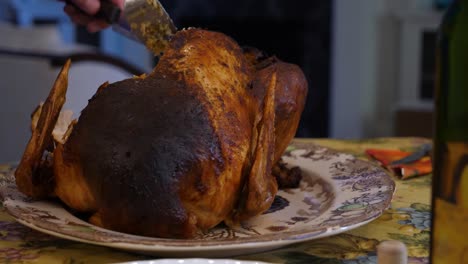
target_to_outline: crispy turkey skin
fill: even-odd
[[[295,134],[304,105],[307,91],[307,83],[299,67],[281,61],[274,57],[264,57],[255,49],[242,50],[235,41],[221,33],[198,29],[188,29],[177,32],[152,74],[101,86],[81,114],[79,120],[71,124],[62,142],[56,142],[53,152],[52,173],[35,180],[34,173],[40,170],[42,162],[29,162],[30,153],[43,153],[47,144],[38,144],[32,136],[15,176],[19,189],[27,195],[38,197],[56,196],[73,209],[92,214],[90,221],[103,227],[122,232],[155,237],[189,238],[222,222],[233,225],[268,210],[279,187],[271,170]],[[38,125],[33,133],[49,140],[51,127],[57,120],[56,108],[47,107],[54,99],[46,101]]]

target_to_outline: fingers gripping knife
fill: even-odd
[[[172,20],[161,4],[158,0],[126,0],[123,11],[114,4],[106,0],[101,1],[100,9],[96,15],[96,17],[103,19],[113,27],[114,31],[118,32],[130,38],[142,43],[158,57],[166,48],[170,39],[177,29]],[[69,4],[73,0],[67,0]]]

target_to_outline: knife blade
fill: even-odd
[[[113,29],[122,34],[131,37],[135,37],[157,56],[159,56],[166,48],[171,38],[177,29],[172,20],[162,5],[158,0],[126,0],[123,12],[123,20],[120,20],[118,24],[113,24]]]
[[[112,25],[113,30],[129,38],[137,41],[143,44],[157,56],[160,56],[166,48],[171,38],[177,29],[171,18],[162,5],[158,0],[126,0],[124,6],[123,12],[114,3],[107,1],[101,1],[101,5],[96,17],[103,19],[108,23]],[[67,0],[66,2],[76,7],[71,0]]]

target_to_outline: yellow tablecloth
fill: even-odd
[[[430,224],[430,201],[431,179],[430,174],[406,180],[400,180],[395,177],[396,185],[396,191],[391,206],[381,217],[366,225],[348,232],[328,238],[319,239],[264,253],[234,257],[240,260],[254,260],[278,263],[344,263],[353,264],[376,263],[376,245],[382,241],[392,239],[400,240],[405,243],[408,249],[409,263],[428,263]],[[0,262],[9,263],[111,263],[150,259],[155,257],[134,254],[97,246],[55,238],[32,230],[19,224],[0,206]],[[377,138],[379,139],[359,140],[306,139],[318,144],[355,155],[366,160],[365,149],[373,148],[411,150],[424,143],[431,142],[426,139],[416,138]],[[0,177],[11,170],[11,165],[0,165]]]

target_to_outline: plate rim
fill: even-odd
[[[84,239],[72,236],[40,227],[22,219],[14,219],[24,225],[38,231],[55,237],[74,241],[89,244],[109,247],[117,249],[147,252],[172,252],[189,251],[206,252],[220,249],[225,250],[244,249],[248,249],[261,244],[261,248],[278,247],[299,243],[331,236],[354,229],[367,224],[377,218],[378,216],[375,217],[358,223],[354,225],[338,228],[330,233],[324,232],[312,237],[307,236],[302,239],[290,239],[288,238],[284,239],[248,242],[235,244],[217,245],[202,245],[180,246],[157,244],[148,245],[142,244],[134,244],[126,242],[102,242]],[[121,233],[127,235],[129,234],[123,233]]]
[[[178,252],[182,250],[187,251],[205,251],[237,249],[245,249],[253,247],[280,247],[296,243],[308,241],[334,235],[351,230],[369,223],[379,217],[385,209],[389,208],[396,189],[394,180],[388,172],[376,164],[366,160],[360,159],[354,155],[325,146],[310,142],[299,142],[291,142],[291,146],[297,146],[297,149],[317,148],[322,148],[337,154],[343,154],[366,164],[366,166],[378,170],[381,177],[385,177],[388,184],[390,194],[388,198],[383,202],[382,209],[366,216],[365,218],[356,223],[351,223],[347,225],[334,227],[326,226],[308,231],[300,230],[291,230],[275,234],[268,234],[256,236],[249,241],[248,237],[237,240],[230,239],[218,240],[172,239],[147,237],[124,233],[95,226],[76,217],[68,211],[60,204],[60,208],[73,217],[83,222],[97,231],[101,230],[115,234],[120,235],[151,240],[151,243],[139,243],[137,244],[126,241],[100,241],[78,237],[65,233],[43,227],[18,216],[8,205],[8,201],[16,201],[8,198],[3,199],[4,208],[15,220],[24,225],[36,230],[56,237],[96,245],[105,246],[118,249],[133,250],[153,252]],[[53,203],[50,201],[40,201],[47,203]],[[326,178],[327,182],[334,179]],[[189,241],[194,244],[186,245]]]

